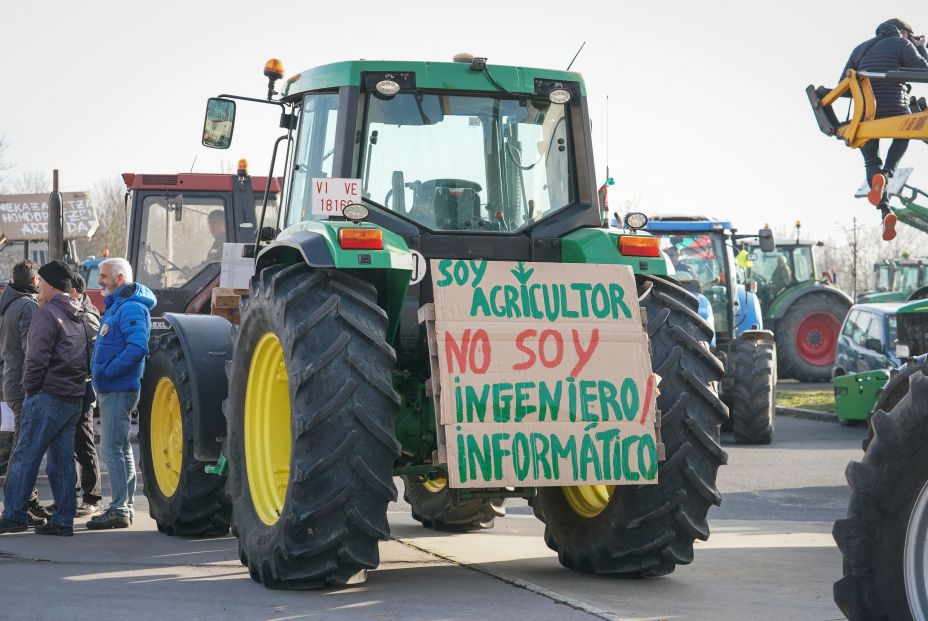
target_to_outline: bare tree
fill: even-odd
[[[46,171],[28,171],[19,174],[4,185],[4,194],[33,194],[50,193],[52,185],[50,178],[50,173]]]
[[[0,182],[2,182],[6,176],[6,172],[13,168],[14,164],[8,160],[7,154],[10,144],[8,140],[5,136],[0,136]]]
[[[106,249],[112,256],[124,256],[126,250],[127,228],[127,217],[124,199],[125,195],[125,186],[120,178],[103,178],[94,183],[91,189],[91,194],[97,213],[99,225],[93,238],[76,240],[76,249],[79,257],[101,256]]]

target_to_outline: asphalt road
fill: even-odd
[[[0,536],[0,619],[64,619],[90,617],[97,619],[404,619],[530,619],[534,621],[586,619],[675,619],[830,620],[843,618],[831,599],[832,584],[841,574],[841,560],[830,533],[832,521],[844,514],[848,496],[843,473],[848,460],[859,458],[864,429],[780,417],[773,446],[742,448],[723,435],[730,462],[718,475],[724,503],[710,514],[711,538],[697,543],[694,562],[661,579],[625,580],[579,575],[562,568],[542,540],[543,527],[524,502],[509,502],[507,518],[497,520],[494,530],[452,535],[425,530],[412,520],[404,503],[391,504],[389,516],[394,539],[381,544],[381,565],[363,585],[347,589],[304,592],[270,591],[253,582],[238,561],[235,538],[201,539],[173,538],[158,534],[141,497],[135,526],[121,531],[87,532],[79,521],[73,539],[47,538],[28,533]],[[39,490],[49,498],[47,483],[42,479]]]

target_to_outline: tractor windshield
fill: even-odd
[[[727,252],[722,238],[718,235],[694,233],[666,234],[660,237],[662,248],[673,264],[676,272],[676,277],[687,289],[707,297],[712,307],[717,333],[726,333],[729,329],[729,276],[726,268]]]
[[[891,267],[887,265],[881,265],[876,267],[876,281],[875,288],[879,291],[889,291],[893,290],[893,271]]]
[[[515,232],[571,203],[574,198],[572,148],[566,105],[528,98],[401,93],[389,99],[369,96],[363,138],[363,192],[370,201],[404,216],[434,231]]]
[[[896,290],[901,291],[913,291],[920,286],[919,278],[920,274],[920,266],[916,265],[902,265],[897,272],[897,278],[898,282],[896,286]]]

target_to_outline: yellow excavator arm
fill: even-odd
[[[809,85],[806,90],[820,129],[824,133],[844,141],[850,148],[858,148],[871,139],[894,138],[928,140],[928,111],[923,104],[909,114],[876,119],[876,104],[870,80],[883,80],[924,83],[928,82],[928,70],[903,69],[880,73],[863,71],[859,72],[849,69],[844,79],[834,89]],[[838,98],[851,98],[851,112],[846,122],[839,122],[832,106]]]

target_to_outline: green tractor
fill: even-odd
[[[359,583],[379,563],[378,542],[388,537],[387,504],[398,497],[394,477],[402,477],[413,516],[427,528],[458,531],[488,528],[503,513],[506,498],[526,498],[545,525],[545,539],[564,566],[580,572],[634,577],[661,576],[693,560],[693,540],[708,538],[707,510],[720,501],[715,472],[727,459],[719,444],[719,427],[729,414],[716,393],[723,367],[708,347],[713,329],[697,314],[698,300],[670,278],[656,238],[637,231],[647,223],[642,213],[626,216],[626,229],[607,229],[597,199],[586,91],[579,73],[486,64],[485,58],[465,57],[449,62],[349,61],[310,69],[290,78],[280,94],[274,89],[283,72],[277,60],[267,64],[268,98],[225,96],[208,101],[203,144],[226,149],[231,142],[236,99],[279,107],[282,131],[270,160],[285,159],[283,203],[277,219],[260,216],[251,285],[241,293],[239,325],[213,315],[165,314],[173,330],[159,338],[146,365],[140,416],[146,431],[140,452],[147,467],[173,476],[146,481],[146,497],[159,504],[158,528],[174,534],[217,534],[230,515],[241,558],[253,579],[271,588],[298,589]],[[506,313],[541,318],[535,280],[583,271],[627,274],[631,299],[616,282],[588,289],[591,313],[599,302],[642,310],[640,322],[622,325],[643,339],[643,368],[659,377],[659,391],[622,390],[621,406],[647,414],[649,394],[660,413],[660,445],[628,444],[636,436],[592,435],[600,422],[581,423],[582,442],[545,445],[532,433],[531,466],[541,483],[462,485],[463,475],[499,468],[468,442],[469,467],[449,464],[463,445],[447,444],[440,415],[458,392],[436,383],[434,365],[446,362],[431,349],[441,328],[427,320],[449,281],[477,295],[476,275],[511,262],[521,285],[491,290],[493,321]],[[521,372],[507,394],[493,395],[493,419],[515,407],[516,418],[533,414],[525,393],[545,378]],[[566,377],[564,395],[578,396],[585,422],[590,402],[617,404],[617,393]],[[542,448],[554,458],[572,454],[581,472],[567,486],[545,469]],[[457,354],[473,366],[503,343],[476,332],[472,344]],[[525,466],[528,449],[514,432],[511,455],[497,448],[511,434],[497,433],[482,446]],[[557,337],[541,335],[537,358],[558,368]],[[617,461],[597,461],[592,454],[609,444]],[[628,473],[628,460],[646,465],[645,475]],[[477,416],[489,416],[485,399],[474,407]],[[224,492],[206,479],[227,476]],[[561,313],[567,317],[566,289],[561,288]],[[626,361],[611,359],[616,377]],[[583,483],[588,468],[598,475]]]
[[[763,314],[764,327],[774,332],[776,338],[778,375],[782,378],[794,378],[802,382],[824,382],[830,380],[835,357],[835,349],[842,322],[853,302],[849,296],[834,286],[818,279],[812,248],[823,243],[800,240],[777,240],[775,251],[765,253],[756,243],[749,246],[753,259],[745,270],[745,281],[756,283]]]
[[[833,535],[843,555],[843,577],[834,584],[834,600],[850,621],[877,619],[919,620],[928,618],[928,461],[924,459],[924,448],[928,442],[928,381],[926,365],[928,350],[928,302],[913,301],[896,311],[896,355],[903,364],[897,369],[859,373],[842,387],[835,379],[839,416],[858,413],[865,417],[870,430],[863,444],[865,457],[848,465],[845,475],[852,489],[847,517],[834,523]],[[874,396],[867,384],[883,384]]]
[[[881,259],[874,263],[875,289],[858,295],[858,303],[892,302],[922,299],[928,297],[928,260],[921,258],[906,258],[895,259]]]

